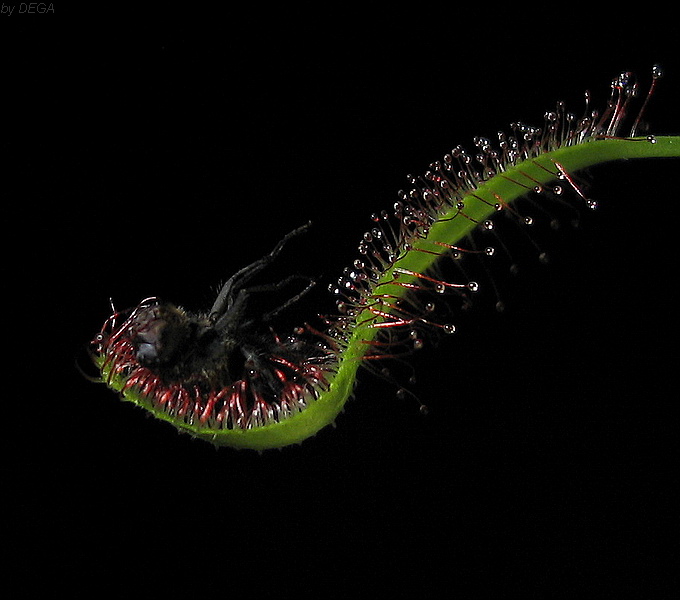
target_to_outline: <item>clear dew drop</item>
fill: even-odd
[[[527,217],[524,217],[523,221],[525,225],[530,226],[534,224],[534,220],[533,217],[529,216],[525,216]]]
[[[439,294],[444,294],[446,287],[444,284],[440,283],[437,283],[435,287],[435,292]]]
[[[479,291],[479,286],[478,282],[474,281],[470,281],[467,285],[467,287],[471,292],[475,292]]]
[[[587,207],[592,210],[593,210],[597,209],[598,205],[597,201],[593,200],[587,200],[586,203]]]
[[[494,229],[494,225],[493,221],[489,220],[485,220],[482,224],[483,229],[487,231],[490,231]]]
[[[449,323],[442,325],[443,332],[447,334],[451,334],[455,333],[456,329],[454,325]]]
[[[413,346],[414,350],[419,350],[423,348],[424,346],[424,341],[421,339],[415,339],[413,342]]]
[[[490,246],[487,246],[484,251],[485,255],[490,257],[495,255],[496,250],[494,247]]]

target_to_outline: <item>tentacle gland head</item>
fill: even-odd
[[[431,297],[457,297],[465,308],[481,286],[474,280],[453,281],[439,274],[436,267],[444,256],[455,260],[473,253],[484,260],[497,255],[494,245],[470,245],[470,233],[494,231],[496,214],[509,215],[525,227],[533,223],[533,216],[518,213],[513,200],[528,194],[561,195],[564,189],[574,189],[573,198],[591,208],[595,206],[579,189],[572,173],[594,164],[622,158],[680,156],[680,139],[669,137],[631,137],[624,132],[624,124],[638,90],[632,76],[626,72],[612,80],[610,100],[602,111],[591,110],[589,94],[581,117],[567,111],[564,102],[545,114],[540,128],[514,122],[509,133],[499,133],[497,142],[476,137],[472,154],[458,145],[420,176],[408,176],[409,187],[400,193],[391,210],[373,214],[371,227],[360,240],[357,259],[330,288],[336,299],[338,311],[317,328],[307,324],[280,338],[264,321],[246,314],[248,291],[243,285],[277,257],[285,241],[297,233],[291,231],[269,255],[235,274],[224,286],[212,310],[197,315],[155,298],[148,298],[135,307],[111,314],[94,340],[92,353],[103,381],[127,399],[186,432],[219,445],[264,449],[300,442],[334,421],[352,391],[359,366],[421,347],[423,327],[453,334],[456,324],[435,320]],[[633,136],[643,128],[642,115],[661,72],[655,68],[650,89],[629,133]],[[301,294],[280,305],[287,309]],[[281,290],[282,282],[265,289]]]

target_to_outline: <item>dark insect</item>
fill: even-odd
[[[224,283],[211,309],[203,313],[192,313],[155,297],[146,299],[133,309],[114,313],[95,340],[96,356],[103,357],[104,364],[110,363],[110,372],[127,378],[128,384],[145,385],[148,394],[164,405],[166,396],[177,401],[190,390],[193,397],[203,399],[195,409],[206,411],[205,398],[247,380],[250,393],[243,399],[244,409],[252,408],[253,400],[279,397],[283,387],[300,378],[301,366],[310,360],[310,342],[301,336],[281,340],[271,331],[270,323],[299,300],[313,288],[315,281],[308,277],[293,275],[274,283],[248,287],[248,283],[275,260],[290,239],[304,232],[310,227],[309,223],[288,233],[269,254],[238,271]],[[303,289],[271,310],[252,316],[247,306],[255,295],[279,293],[298,279],[306,282]],[[116,322],[126,316],[122,325]]]
[[[168,383],[188,379],[199,373],[214,387],[223,387],[232,383],[241,376],[241,369],[244,363],[248,369],[261,370],[260,357],[272,352],[272,335],[263,335],[263,327],[305,295],[316,283],[306,277],[307,284],[305,288],[275,309],[254,318],[248,316],[248,301],[254,294],[277,292],[301,276],[292,275],[276,283],[250,287],[245,287],[257,274],[274,261],[289,239],[308,229],[308,224],[287,234],[270,253],[235,273],[222,287],[208,314],[191,314],[171,304],[156,299],[146,300],[135,309],[132,317],[133,343],[136,350],[136,358],[140,365],[153,369]]]

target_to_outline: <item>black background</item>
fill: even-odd
[[[420,172],[458,143],[470,147],[473,135],[493,136],[513,120],[537,121],[562,98],[579,113],[585,88],[603,101],[611,78],[624,68],[639,73],[643,86],[655,61],[667,70],[649,115],[656,133],[679,133],[680,64],[659,28],[636,32],[597,28],[586,15],[537,20],[421,8],[375,16],[334,7],[327,18],[289,6],[279,14],[203,15],[197,24],[115,23],[105,14],[55,14],[3,18],[3,130],[5,359],[3,494],[5,541],[15,558],[4,567],[31,590],[36,583],[135,596],[139,571],[151,590],[186,584],[196,595],[233,593],[243,584],[254,597],[291,596],[304,588],[321,597],[392,590],[391,595],[433,597],[445,592],[470,597],[571,597],[587,588],[603,598],[619,587],[632,597],[665,598],[677,587],[677,506],[670,496],[677,476],[676,350],[674,201],[676,161],[606,165],[587,175],[600,209],[586,220],[582,231],[555,234],[549,266],[537,266],[527,254],[520,277],[502,286],[507,312],[479,311],[461,321],[458,333],[414,358],[418,396],[431,410],[421,417],[416,403],[395,399],[393,386],[364,375],[354,399],[336,424],[300,446],[262,453],[211,448],[153,420],[79,374],[74,361],[108,315],[110,297],[120,308],[156,294],[195,309],[207,305],[219,281],[269,250],[285,233],[310,218],[315,229],[286,252],[288,265],[331,282],[352,259],[371,212],[390,206],[409,172]],[[330,311],[333,303],[322,292],[308,312]]]

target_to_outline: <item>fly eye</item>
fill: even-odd
[[[136,360],[143,366],[154,366],[162,363],[166,361],[168,357],[164,351],[165,346],[164,339],[168,335],[167,321],[159,318],[151,318],[144,325],[138,333],[134,341],[136,348]]]
[[[133,341],[136,352],[135,356],[140,365],[147,367],[155,367],[171,365],[182,354],[183,348],[190,336],[190,328],[185,316],[177,309],[169,305],[159,305],[142,311],[136,316],[135,333]]]
[[[138,345],[136,356],[138,362],[143,366],[153,366],[159,363],[159,359],[158,348],[154,344],[143,342]]]

